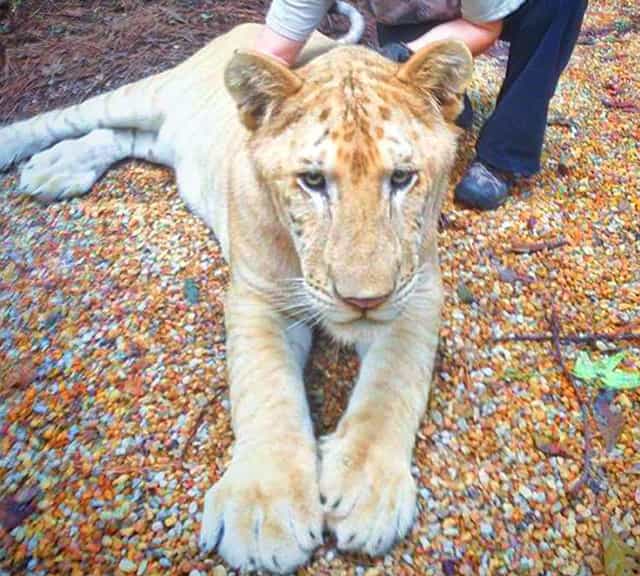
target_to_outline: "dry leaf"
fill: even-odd
[[[13,389],[21,389],[32,383],[36,377],[36,367],[28,361],[20,365],[12,366],[7,369],[0,372],[0,397]]]
[[[0,525],[4,530],[9,531],[21,524],[31,515],[36,511],[36,497],[39,492],[35,489],[29,489],[18,495],[7,496],[0,501]]]
[[[600,390],[594,402],[594,412],[599,430],[605,442],[606,451],[609,452],[614,449],[625,423],[625,419],[623,413],[611,410],[611,403],[615,394],[610,390]]]
[[[555,457],[572,458],[572,456],[557,442],[552,441],[539,434],[534,434],[533,437],[534,443],[537,449],[549,456]]]

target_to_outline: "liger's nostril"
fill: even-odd
[[[377,297],[365,298],[341,297],[343,301],[347,303],[352,306],[361,310],[369,310],[377,308],[385,302],[389,298],[390,294]]]

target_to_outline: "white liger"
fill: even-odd
[[[340,46],[319,34],[313,35],[297,68],[291,71],[270,59],[249,52],[260,26],[243,25],[216,39],[178,67],[76,105],[0,129],[0,169],[30,157],[20,170],[20,189],[41,203],[83,195],[113,163],[128,156],[165,164],[175,169],[179,192],[187,205],[214,231],[232,271],[226,306],[228,364],[235,444],[229,469],[205,496],[201,545],[216,550],[234,567],[287,573],[305,562],[321,542],[324,523],[335,533],[339,549],[383,554],[410,529],[415,514],[415,484],[410,472],[414,437],[426,406],[437,343],[442,294],[437,255],[437,219],[455,153],[458,131],[453,122],[461,108],[460,97],[471,75],[472,59],[464,45],[453,40],[433,44],[400,66],[363,47]],[[303,370],[315,324],[338,340],[356,345],[363,361],[355,389],[336,431],[316,442],[305,395]]]

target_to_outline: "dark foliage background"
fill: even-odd
[[[185,59],[213,38],[242,22],[263,20],[269,5],[268,0],[0,0],[0,123],[6,123],[27,117],[47,109],[70,104],[170,67]],[[337,36],[347,27],[345,18],[333,16],[322,27],[323,32]],[[353,1],[370,20],[365,42],[371,43],[375,38],[366,0]]]

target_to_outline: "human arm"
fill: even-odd
[[[304,45],[304,41],[298,41],[290,39],[277,33],[267,26],[264,26],[256,41],[255,50],[260,53],[276,59],[286,66],[290,67],[296,60]]]
[[[437,41],[447,39],[457,39],[463,41],[474,56],[481,54],[490,48],[499,37],[502,31],[503,20],[501,19],[488,22],[475,22],[462,18],[443,23],[436,26],[423,35],[411,42],[407,43],[407,47],[413,52],[416,52],[428,44]]]
[[[260,53],[270,56],[289,66],[294,64],[307,39],[315,29],[319,26],[334,0],[273,0],[266,17],[266,24],[256,41],[255,50]]]

